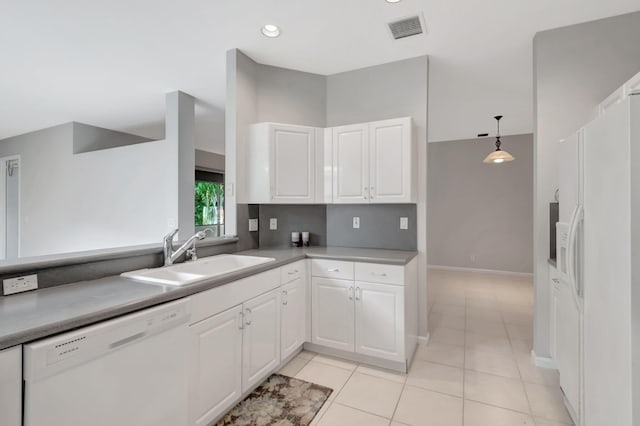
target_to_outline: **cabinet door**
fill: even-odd
[[[244,313],[243,354],[242,358],[243,362],[242,374],[243,384],[242,388],[244,392],[260,382],[268,373],[279,365],[280,361],[280,289],[269,292],[250,300],[243,305]]]
[[[404,118],[369,123],[370,149],[370,198],[372,203],[397,203],[412,202],[412,149],[411,118]]]
[[[242,395],[242,385],[241,381],[242,373],[242,306],[240,305],[190,326],[191,338],[191,350],[189,410],[191,425],[206,425],[223,412]]]
[[[301,347],[305,339],[306,311],[306,299],[304,282],[300,277],[291,282],[282,286],[281,297],[281,359],[285,359]]]
[[[22,346],[15,347],[0,351],[0,423],[4,426],[18,426],[22,425]]]
[[[312,342],[317,344],[350,352],[354,352],[354,285],[353,281],[320,278],[313,277],[312,282]]]
[[[367,124],[354,125],[337,127],[332,129],[333,143],[333,203],[369,203],[369,140]]]
[[[405,361],[404,346],[404,288],[400,286],[383,284],[378,284],[356,281],[355,286],[355,349],[356,353],[398,361]]]
[[[278,125],[272,125],[270,132],[271,148],[271,202],[276,203],[315,203],[315,128],[299,126]]]

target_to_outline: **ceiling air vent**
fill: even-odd
[[[423,26],[421,22],[420,16],[414,16],[405,18],[389,23],[388,26],[392,35],[394,39],[398,40],[399,39],[408,37],[418,35],[423,33]]]

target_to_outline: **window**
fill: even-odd
[[[224,176],[219,173],[215,173],[200,171],[196,171],[195,182],[195,227],[209,227],[213,229],[216,236],[221,236],[224,232]]]

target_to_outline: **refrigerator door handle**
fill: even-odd
[[[574,211],[569,231],[567,247],[567,272],[570,284],[573,288],[575,297],[580,297],[581,291],[576,275],[576,266],[575,249],[577,241],[577,228],[582,219],[582,212],[583,208],[582,205],[577,205]]]

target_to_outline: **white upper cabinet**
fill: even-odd
[[[238,191],[238,201],[242,203],[269,204],[313,204],[412,203],[416,201],[416,179],[415,156],[411,117],[401,118],[322,129],[313,127],[273,123],[252,124],[249,140],[240,151],[243,160],[239,162],[238,173],[245,178]]]
[[[332,129],[333,149],[333,203],[369,203],[369,131],[367,123],[347,126],[336,127]]]
[[[370,171],[369,183],[370,197],[371,203],[407,203],[413,201],[412,186],[413,169],[412,165],[413,157],[412,149],[411,118],[403,118],[369,123],[369,134],[370,142],[369,147]]]
[[[628,95],[635,95],[640,94],[640,73],[638,73],[627,82],[624,87],[625,87],[625,93]]]
[[[322,130],[311,127],[271,123],[260,123],[252,126],[250,140],[246,154],[246,167],[244,171],[247,179],[247,184],[241,201],[250,203],[299,204],[323,202],[322,181],[317,182],[317,168],[323,167],[322,136]],[[316,164],[319,160],[321,164]]]
[[[350,204],[359,203],[408,203],[415,202],[414,189],[414,161],[411,117],[353,125],[336,127],[332,130],[333,158],[333,202]]]

